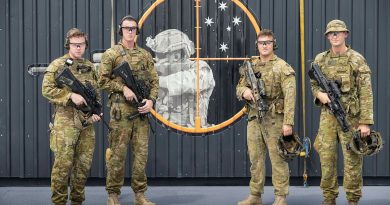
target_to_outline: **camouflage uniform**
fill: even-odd
[[[252,66],[254,73],[261,72],[261,78],[265,84],[266,100],[270,108],[261,122],[256,119],[257,110],[249,106],[247,132],[247,142],[249,155],[251,163],[251,176],[250,187],[251,195],[259,196],[264,192],[265,174],[265,166],[266,150],[268,149],[272,166],[272,182],[274,186],[276,196],[284,196],[288,195],[289,179],[289,170],[288,163],[281,158],[277,151],[277,142],[278,138],[281,134],[283,124],[290,125],[294,125],[295,97],[296,93],[295,72],[291,66],[275,55],[268,63],[262,63],[258,57],[251,59]],[[245,74],[241,72],[241,77],[236,89],[236,93],[239,100],[243,100],[243,94],[246,89],[251,87],[247,82]]]
[[[51,103],[55,105],[54,123],[51,127],[50,143],[50,147],[54,154],[55,158],[52,170],[51,179],[52,202],[56,204],[66,204],[68,196],[68,179],[70,176],[70,199],[74,202],[81,202],[85,200],[84,191],[85,184],[92,161],[95,143],[95,134],[93,126],[90,124],[83,128],[82,121],[89,120],[85,114],[71,106],[72,102],[70,99],[71,91],[68,87],[60,88],[56,86],[55,77],[65,65],[65,60],[71,57],[67,54],[52,62],[46,70],[42,86],[42,93]],[[97,88],[97,80],[95,70],[93,65],[89,60],[74,60],[70,70],[79,81],[83,83],[89,81],[93,87]]]
[[[127,152],[128,143],[131,142],[132,148],[132,170],[131,187],[135,193],[147,191],[147,179],[145,169],[148,156],[148,151],[149,129],[148,119],[143,119],[137,118],[129,121],[127,117],[137,111],[137,107],[124,99],[123,92],[124,83],[120,77],[111,78],[112,70],[123,61],[127,61],[131,67],[136,78],[143,80],[150,89],[150,95],[148,99],[155,101],[157,97],[158,87],[159,82],[157,72],[155,71],[153,59],[147,51],[137,46],[130,50],[125,48],[120,41],[120,43],[109,49],[103,54],[99,71],[99,85],[105,90],[109,92],[109,100],[108,105],[111,109],[110,113],[111,117],[110,124],[112,130],[109,134],[108,140],[109,144],[109,150],[106,154],[107,177],[106,182],[106,189],[109,194],[120,194],[120,190],[124,182],[124,177],[125,163]]]
[[[350,48],[344,54],[338,55],[329,50],[317,55],[314,62],[318,64],[326,78],[330,80],[335,80],[341,83],[341,102],[347,113],[347,120],[352,128],[357,128],[359,124],[366,124],[370,125],[374,123],[373,118],[373,97],[371,83],[371,72],[363,56]],[[346,149],[347,143],[351,141],[353,129],[346,133],[343,132],[336,119],[326,107],[322,105],[321,107],[320,124],[314,147],[320,156],[322,176],[320,186],[323,190],[324,198],[328,200],[335,199],[338,195],[337,170],[337,141],[341,144],[344,157],[344,187],[348,201],[358,201],[362,195],[361,189],[363,184],[362,180],[362,156],[358,155],[351,150]],[[311,80],[313,96],[317,96],[319,91],[323,92],[316,81]],[[318,98],[315,103],[319,104]]]

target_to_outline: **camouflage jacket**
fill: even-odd
[[[131,67],[134,74],[137,79],[144,81],[150,90],[150,94],[148,99],[155,101],[157,97],[159,85],[159,80],[158,75],[154,66],[153,58],[149,52],[137,46],[130,50],[124,47],[120,41],[119,44],[114,46],[103,53],[102,57],[101,62],[99,70],[99,74],[98,81],[101,88],[109,92],[109,96],[113,93],[119,93],[123,95],[123,88],[125,84],[119,76],[112,78],[112,70],[117,66],[124,61],[127,61]]]
[[[46,71],[43,79],[42,88],[42,95],[48,99],[50,103],[61,106],[70,106],[71,104],[70,96],[72,92],[71,89],[66,86],[62,88],[58,87],[55,81],[56,75],[64,69],[66,59],[70,58],[69,54],[65,54],[65,55],[53,61],[49,66]],[[96,71],[93,64],[89,60],[85,59],[81,59],[77,60],[73,60],[73,65],[69,67],[74,76],[82,83],[85,84],[88,80],[94,88],[98,88],[97,83],[97,78]]]
[[[284,113],[284,117],[283,124],[290,125],[294,125],[294,118],[296,95],[296,89],[295,72],[292,67],[283,60],[274,55],[274,56],[270,61],[266,63],[262,63],[259,57],[252,57],[250,60],[254,73],[261,72],[261,78],[264,83],[266,95],[266,101],[270,108],[268,113]],[[245,75],[240,68],[241,77],[238,84],[236,88],[236,95],[239,100],[243,100],[243,93],[247,88],[251,88]],[[253,106],[249,106],[249,112],[248,117],[256,116],[256,111]]]
[[[329,50],[321,53],[316,56],[314,63],[317,63],[327,79],[340,82],[341,99],[340,99],[346,111],[350,116],[359,118],[359,124],[374,124],[373,115],[373,97],[371,81],[371,72],[369,67],[366,62],[365,58],[360,54],[349,47],[347,52],[341,55],[336,55]],[[315,80],[311,80],[312,92],[315,99],[319,91],[323,91]]]

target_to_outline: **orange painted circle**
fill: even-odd
[[[245,106],[237,113],[234,116],[227,120],[219,124],[210,127],[204,128],[199,128],[185,127],[171,122],[163,117],[154,110],[151,110],[152,115],[153,115],[160,121],[167,126],[176,130],[188,133],[200,134],[204,133],[215,132],[224,128],[230,125],[240,118],[245,114],[246,110]],[[248,9],[240,0],[230,0],[242,9],[249,19],[257,34],[258,33],[260,32],[260,28],[255,18],[251,12]],[[158,0],[152,4],[146,11],[142,16],[139,21],[139,27],[142,28],[143,24],[145,21],[156,7],[160,4],[164,2],[166,0]],[[197,1],[201,2],[201,0]],[[198,29],[200,28],[195,28]]]

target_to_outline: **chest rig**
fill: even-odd
[[[130,51],[126,51],[121,44],[115,46],[111,48],[118,54],[113,63],[113,68],[114,68],[124,62],[128,63],[133,74],[136,80],[144,82],[147,87],[151,87],[150,86],[148,78],[149,77],[147,61],[147,56],[141,50],[136,47]],[[109,94],[109,103],[108,101],[109,106],[115,107],[114,103],[127,103],[122,93],[116,92]],[[115,80],[124,83],[121,77],[117,76],[110,76]],[[136,103],[132,102],[131,105],[136,107]],[[118,119],[121,117],[117,117]]]
[[[277,98],[283,98],[283,96],[280,96],[281,92],[281,83],[280,76],[274,69],[277,63],[277,60],[272,60],[267,63],[259,62],[261,61],[256,61],[252,62],[252,67],[254,68],[254,72],[256,76],[261,76],[261,78],[264,83],[265,90],[266,94],[266,99],[267,101],[271,101]]]
[[[149,87],[147,78],[148,76],[148,68],[146,55],[139,49],[134,48],[133,50],[128,52],[124,49],[122,45],[116,45],[112,48],[120,55],[116,59],[114,63],[114,67],[125,61],[129,63],[131,69],[135,76],[137,80],[141,80],[144,81]]]
[[[345,54],[339,55],[331,54],[329,51],[322,56],[318,63],[321,69],[326,78],[336,82],[340,89],[341,95],[340,99],[347,113],[354,115],[359,114],[359,100],[357,96],[357,70],[351,63],[351,54],[348,50]]]
[[[95,87],[97,86],[95,83],[95,78],[93,75],[92,68],[90,65],[86,64],[83,62],[74,61],[73,65],[69,66],[69,68],[77,79],[84,84],[88,81],[89,82]]]
[[[276,57],[270,61],[266,63],[261,62],[259,59],[252,60],[251,62],[255,75],[260,77],[264,84],[265,91],[265,95],[266,95],[265,99],[269,107],[269,112],[273,115],[276,113],[284,113],[284,97],[282,92],[281,81],[281,74],[280,69],[277,69],[276,66],[279,66],[277,57]],[[251,111],[250,110],[249,117],[252,118],[255,112]],[[253,108],[252,106],[249,107]]]

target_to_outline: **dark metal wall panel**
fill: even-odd
[[[33,134],[34,132],[34,123],[29,123],[35,121],[33,117],[37,114],[33,112],[24,112],[24,121],[22,125],[24,125],[24,133],[20,135],[25,136],[25,141],[24,143],[25,147],[24,151],[25,171],[24,175],[27,177],[37,177],[37,163],[36,163],[38,159],[37,154],[37,148],[36,143],[37,135]],[[25,62],[34,62],[34,53],[36,56],[37,52],[33,49],[36,48],[36,44],[36,37],[35,39],[37,24],[35,12],[36,13],[37,11],[35,3],[36,2],[30,1],[23,3],[23,13],[25,14],[23,20],[19,22],[23,23],[23,30],[27,32],[20,32],[23,33],[30,33],[33,35],[24,35],[23,41],[24,43],[22,51]],[[22,102],[24,103],[23,107],[26,110],[34,110],[34,97],[37,95],[34,95],[34,86],[30,86],[35,84],[33,79],[27,75],[24,74],[23,82],[26,82],[23,89],[23,93],[25,98]],[[19,109],[22,111],[23,113],[23,109]]]
[[[51,106],[41,94],[42,76],[33,78],[25,72],[27,65],[34,63],[47,63],[67,52],[63,47],[66,30],[77,26],[88,33],[90,45],[86,52],[88,58],[90,52],[97,49],[108,49],[111,44],[111,2],[102,0],[38,0],[32,1],[12,0],[0,0],[0,82],[0,177],[49,178],[53,160],[53,156],[49,148],[49,137],[48,126],[52,112]],[[390,43],[387,35],[390,31],[390,2],[386,0],[305,0],[305,29],[306,71],[315,55],[330,47],[323,35],[327,22],[338,17],[346,22],[351,32],[348,42],[356,50],[364,55],[372,70],[374,98],[375,122],[374,129],[381,131],[386,141],[389,141],[390,112],[387,108],[390,95],[389,83],[390,73],[387,68],[389,64]],[[250,164],[246,144],[246,117],[218,133],[196,136],[176,132],[155,122],[151,122],[156,132],[150,135],[149,152],[149,162],[147,166],[147,174],[151,177],[248,177]],[[301,72],[299,20],[299,0],[242,0],[256,17],[261,27],[274,29],[279,47],[276,53],[295,68],[297,83],[297,102],[295,128],[303,136],[303,111],[306,119],[306,135],[314,141],[319,122],[319,109],[313,105],[309,81],[306,76],[305,93],[302,93],[301,76],[307,74]],[[222,20],[224,13],[216,12],[219,1],[201,1],[201,24],[207,16],[221,20],[219,27],[204,27],[201,31],[201,55],[223,57],[219,51],[217,42],[232,41],[229,50],[229,56],[242,57],[256,55],[255,32],[239,8],[228,7],[230,14],[239,16],[244,22],[228,36],[221,27],[230,20]],[[146,37],[156,34],[169,28],[176,28],[188,34],[190,39],[195,40],[195,0],[168,0],[158,6],[146,21],[139,37],[139,44],[144,47]],[[231,62],[209,61],[217,82],[209,106],[209,118],[212,123],[218,123],[228,118],[242,107],[243,103],[235,100],[235,86],[239,77],[237,70],[240,62]],[[107,146],[107,130],[100,122],[96,127],[96,144],[92,168],[90,173],[91,177],[106,177],[104,153]],[[115,0],[114,9],[115,32],[120,19],[128,13],[139,18],[154,1],[148,0]],[[383,151],[375,157],[364,158],[364,176],[390,176],[389,153],[390,146],[387,142]],[[321,176],[317,153],[312,151],[309,176]],[[302,160],[294,160],[290,164],[291,176],[301,176],[303,164]],[[129,153],[126,165],[126,176],[131,177],[131,157]],[[270,163],[267,159],[267,176],[271,175]],[[342,170],[342,156],[338,162],[340,174]],[[105,119],[109,119],[108,109],[104,109]],[[107,103],[107,95],[103,94],[103,104]],[[302,99],[306,104],[306,109],[302,109]],[[115,42],[120,39],[117,34]]]
[[[10,131],[9,129],[11,144],[10,143],[11,156],[11,176],[16,177],[21,177],[25,175],[24,151],[25,153],[24,144],[25,140],[23,122],[24,107],[23,98],[24,93],[23,86],[23,78],[24,74],[22,69],[17,69],[23,67],[24,58],[23,51],[24,47],[23,38],[24,34],[23,29],[23,11],[23,2],[17,1],[10,1],[10,16],[11,16],[9,24],[9,37],[10,47],[6,50],[10,53],[8,66],[9,72],[9,81],[10,79],[9,90],[10,95],[8,99],[10,103],[8,108],[9,108],[11,114],[9,119],[10,125]]]
[[[97,49],[106,48],[110,46],[110,42],[111,34],[109,31],[111,30],[111,1],[88,1],[91,2],[87,4],[89,14],[90,14],[88,23],[87,32],[89,35],[89,52]],[[102,177],[106,175],[105,162],[105,147],[107,147],[107,129],[100,123],[95,126],[96,136],[96,143],[93,161],[91,171],[91,176]],[[109,111],[107,108],[104,112],[104,118],[108,123],[109,119]],[[103,96],[102,100],[102,104],[105,105],[107,104],[107,97]]]
[[[249,157],[247,154],[247,148],[246,144],[247,140],[246,135],[246,118],[243,118],[245,119],[239,121],[234,127],[235,136],[234,139],[234,149],[233,147],[234,153],[234,176],[239,177],[243,177],[248,176],[250,163],[249,162]]]
[[[0,0],[0,11],[1,15],[0,22],[0,71],[3,75],[0,75],[0,134],[0,176],[10,176],[10,144],[9,121],[9,71],[8,67],[9,59],[9,52],[7,52],[7,48],[9,48],[9,10],[9,2],[5,0]]]
[[[314,59],[316,53],[321,52],[320,47],[325,43],[323,39],[323,35],[320,31],[326,26],[326,22],[321,21],[322,12],[318,9],[324,6],[318,1],[308,1],[305,5],[305,60]],[[305,100],[306,110],[302,110],[302,112],[305,112],[306,126],[306,136],[311,138],[313,144],[315,135],[318,129],[319,121],[319,110],[314,106],[311,93],[310,82],[306,76],[305,89],[305,93],[306,98]],[[320,166],[319,159],[318,155],[311,152],[311,158],[312,164],[309,163],[310,167],[309,172],[309,176],[315,175],[319,175],[318,171]],[[305,61],[305,66],[307,69],[310,64]],[[302,89],[300,85],[299,87],[300,91]],[[307,75],[302,73],[299,75]],[[302,127],[302,134],[304,128]]]
[[[378,71],[377,78],[377,91],[375,104],[377,109],[376,112],[376,129],[382,131],[384,137],[390,135],[390,113],[388,109],[389,106],[390,92],[389,86],[390,72],[388,68],[390,64],[390,42],[388,39],[388,34],[390,31],[390,19],[388,13],[390,6],[390,1],[384,0],[380,0],[378,3],[378,32],[373,31],[376,36],[373,38],[377,38],[378,45],[377,52],[377,67]],[[390,147],[389,138],[387,138],[387,144],[385,141],[385,146],[381,154],[376,159],[380,168],[377,171],[376,176],[388,176],[390,172],[390,163],[385,163],[390,161]],[[385,109],[388,112],[384,112]]]
[[[378,2],[369,2],[371,3],[364,2],[363,6],[365,15],[364,22],[366,24],[365,28],[363,32],[364,36],[364,40],[359,42],[368,42],[366,43],[360,43],[364,45],[364,47],[361,51],[365,57],[369,62],[370,69],[371,67],[372,76],[375,76],[372,82],[373,91],[375,98],[378,93],[378,84],[377,77],[379,73],[377,55],[378,57],[377,47],[378,49],[378,39],[376,33],[378,30],[378,23],[377,19],[378,9]],[[364,168],[365,166],[364,173],[366,175],[377,175],[378,165],[377,167],[376,157],[374,158],[369,158],[364,161]],[[374,105],[374,113],[376,113],[374,118],[375,122],[378,122],[378,107]],[[357,44],[355,41],[352,45]],[[354,35],[354,33],[351,34]]]
[[[26,129],[26,131],[34,134],[36,139],[37,161],[38,170],[37,171],[37,177],[45,177],[50,175],[51,165],[52,157],[49,148],[47,121],[49,123],[51,110],[49,105],[40,92],[42,85],[42,76],[39,80],[35,80],[29,76],[26,76],[26,88],[33,87],[32,96],[32,110],[36,111],[30,120],[26,117],[26,124],[32,121],[34,125],[31,131]],[[31,53],[33,57],[32,61],[26,62],[26,64],[35,63],[37,62],[42,63],[48,62],[50,58],[50,34],[50,21],[47,15],[36,15],[33,19],[35,19],[36,30],[34,31],[35,39],[35,46]],[[50,9],[50,0],[38,0],[35,5],[36,13],[43,13]],[[32,83],[27,83],[32,81]]]

